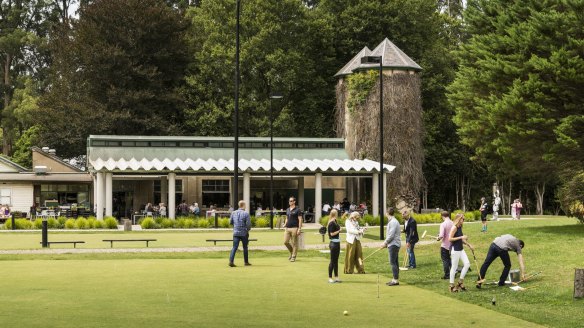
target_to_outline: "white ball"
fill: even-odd
[[[343,313],[343,315],[347,316],[349,313],[349,312],[345,310]]]

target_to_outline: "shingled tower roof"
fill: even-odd
[[[361,63],[361,58],[365,56],[367,56],[371,54],[371,50],[366,46],[354,57],[340,70],[333,76],[338,77],[347,75],[352,74],[353,70],[358,67]]]
[[[335,77],[348,75],[355,71],[377,68],[378,64],[361,64],[360,58],[364,56],[382,56],[383,60],[382,67],[385,69],[422,71],[421,67],[393,43],[389,39],[385,38],[374,50],[369,53],[363,53],[366,47],[336,74]]]

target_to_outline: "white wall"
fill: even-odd
[[[33,204],[34,200],[33,198],[34,190],[32,184],[1,183],[0,186],[1,189],[11,189],[11,204],[9,204],[11,211],[16,211],[29,212],[30,208]]]

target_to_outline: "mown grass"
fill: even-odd
[[[475,247],[480,266],[493,239],[500,234],[510,233],[526,241],[524,252],[528,272],[544,271],[541,275],[522,285],[529,290],[521,292],[495,287],[477,290],[473,283],[477,276],[475,263],[469,251],[473,271],[467,275],[468,293],[450,294],[447,290],[448,282],[440,279],[442,272],[438,242],[416,247],[418,269],[400,273],[401,286],[392,289],[383,285],[389,278],[390,271],[385,250],[366,260],[367,275],[340,275],[346,283],[330,286],[326,282],[327,255],[316,251],[302,251],[296,264],[287,263],[287,252],[255,251],[251,253],[252,268],[239,267],[229,272],[227,265],[228,252],[177,253],[70,254],[56,255],[0,255],[3,278],[0,282],[3,291],[0,302],[13,304],[15,309],[28,306],[21,294],[37,294],[34,304],[43,304],[46,309],[36,305],[33,311],[17,310],[17,317],[34,326],[27,317],[45,315],[56,322],[55,326],[70,326],[67,321],[59,321],[54,312],[60,313],[57,305],[67,310],[64,318],[86,316],[83,326],[100,326],[97,321],[100,315],[107,316],[101,322],[101,326],[231,326],[235,325],[250,326],[330,326],[329,313],[335,314],[332,321],[338,326],[355,326],[370,327],[388,324],[433,327],[449,326],[445,315],[458,317],[458,326],[493,327],[502,323],[493,321],[501,319],[509,327],[529,327],[525,321],[513,321],[507,315],[551,327],[581,327],[584,319],[583,301],[572,298],[574,269],[584,267],[584,226],[571,219],[556,217],[536,220],[489,222],[488,234],[480,234],[480,223],[465,224],[464,230]],[[159,240],[168,238],[175,243],[184,238],[190,242],[194,235],[207,233],[195,233],[159,232],[155,235]],[[255,232],[267,243],[281,244],[282,232]],[[489,269],[486,279],[494,281],[503,269],[498,259]],[[438,226],[420,226],[419,231],[427,230],[429,235],[437,234]],[[82,306],[69,309],[69,298],[80,298]],[[381,278],[380,301],[376,297],[377,273]],[[99,304],[101,315],[83,307]],[[378,240],[377,229],[367,234],[371,241]],[[352,312],[349,317],[337,316],[344,308]],[[95,303],[84,299],[88,291],[95,296]],[[311,242],[322,243],[320,236],[312,234]],[[157,295],[145,295],[143,289],[154,289]],[[301,313],[300,319],[287,312],[290,308],[299,309],[291,313]],[[0,314],[0,325],[9,318],[7,313]],[[0,244],[4,244],[4,239],[14,234],[0,234]],[[237,315],[229,313],[233,306],[240,306]],[[511,252],[513,267],[518,268],[516,256]],[[239,252],[235,260],[241,265],[242,259]],[[97,235],[101,239],[101,233],[88,233],[81,236]],[[364,249],[365,257],[375,249]],[[494,296],[497,301],[495,307],[490,303]],[[229,231],[212,233],[215,237]],[[285,294],[286,298],[273,298]]]
[[[1,267],[6,278],[1,283],[0,303],[7,305],[0,315],[0,324],[4,327],[325,327],[358,327],[407,326],[415,317],[420,326],[427,327],[445,327],[444,314],[457,317],[457,324],[466,327],[495,327],[505,325],[517,327],[536,327],[537,325],[412,286],[405,286],[395,289],[380,285],[378,297],[377,274],[345,276],[342,284],[327,284],[326,276],[327,259],[323,256],[304,256],[295,263],[288,262],[286,256],[265,252],[260,256],[254,254],[252,267],[228,268],[225,259],[198,258],[194,259],[124,259],[87,261],[74,256],[65,261],[40,260],[28,261],[3,261]],[[342,316],[345,310],[349,311],[349,316]]]

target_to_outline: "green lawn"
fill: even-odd
[[[297,263],[288,263],[285,251],[251,252],[252,267],[228,268],[227,263],[228,252],[19,255],[0,255],[0,304],[5,304],[4,311],[0,311],[0,326],[47,327],[131,327],[135,326],[192,327],[259,326],[304,327],[311,326],[334,327],[365,327],[394,326],[447,327],[449,318],[456,317],[458,327],[494,327],[504,325],[511,327],[533,327],[537,324],[552,327],[580,327],[584,319],[583,300],[572,299],[574,268],[584,267],[584,226],[571,219],[555,217],[537,220],[490,222],[488,234],[480,234],[480,224],[466,224],[464,230],[476,248],[480,267],[493,237],[510,232],[526,241],[524,252],[528,272],[544,271],[541,275],[523,285],[531,289],[521,292],[496,287],[480,290],[475,289],[472,282],[476,279],[476,268],[471,253],[472,270],[467,277],[468,293],[450,294],[447,290],[448,282],[438,278],[442,275],[438,242],[416,248],[418,269],[400,273],[400,286],[391,288],[383,285],[390,278],[386,251],[379,252],[366,261],[366,275],[340,275],[344,283],[331,285],[326,282],[327,255],[316,251],[301,251]],[[131,232],[131,237],[155,237],[165,247],[196,246],[206,238],[229,237],[229,232],[149,232]],[[40,233],[0,233],[0,248],[38,248]],[[113,233],[51,233],[51,237],[88,240],[89,248],[110,247],[100,241]],[[264,244],[281,245],[282,232],[251,231]],[[488,271],[487,280],[496,280],[502,268],[498,259]],[[420,233],[437,234],[438,226],[419,227]],[[322,243],[320,236],[307,231],[308,243]],[[512,252],[511,257],[514,268],[518,267],[516,257]],[[378,239],[377,230],[368,236],[373,240]],[[242,265],[242,256],[239,252],[235,263]],[[377,299],[377,283],[378,273],[381,282]],[[497,301],[496,307],[490,303],[494,296]],[[346,317],[341,314],[347,309],[351,314]],[[374,249],[364,249],[366,256]]]

